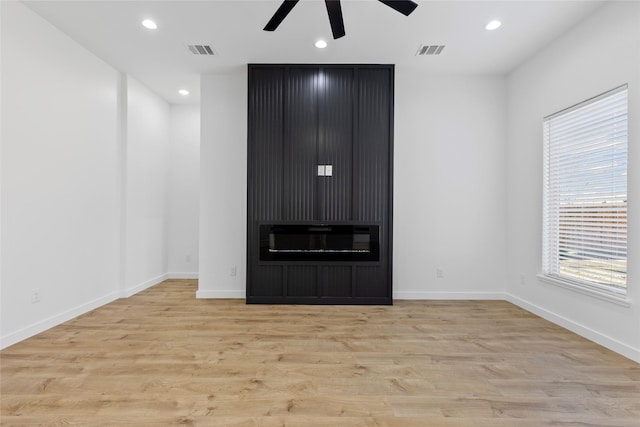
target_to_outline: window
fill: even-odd
[[[552,279],[587,290],[621,296],[626,295],[627,273],[627,85],[618,88],[547,117],[543,120],[544,146],[543,236],[543,277]]]

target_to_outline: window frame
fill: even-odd
[[[631,303],[627,297],[628,287],[627,273],[628,269],[628,223],[627,218],[628,196],[628,83],[608,91],[543,118],[543,194],[542,207],[543,213],[542,236],[542,268],[538,276],[542,281],[627,306]],[[567,269],[569,255],[561,255],[561,248],[566,249],[567,242],[588,234],[583,222],[576,227],[584,229],[576,231],[575,226],[559,225],[562,219],[566,220],[566,212],[576,207],[570,202],[561,202],[566,195],[569,186],[558,174],[566,171],[567,165],[593,154],[589,146],[594,145],[594,139],[584,138],[573,139],[578,132],[573,129],[570,137],[563,136],[552,139],[550,130],[552,125],[570,118],[574,121],[576,117],[584,121],[578,129],[590,129],[595,121],[604,120],[607,126],[614,128],[616,120],[623,120],[624,130],[621,136],[598,138],[599,141],[606,141],[602,146],[609,145],[622,150],[624,170],[624,197],[622,202],[614,196],[610,199],[597,199],[603,203],[618,203],[613,210],[620,207],[624,213],[624,284],[613,283],[613,272],[609,283],[601,283],[585,279],[580,273],[581,269],[587,270],[587,265],[577,266],[575,275],[562,273],[561,268]],[[602,169],[612,170],[611,180],[606,183],[613,188],[620,180],[620,161],[615,167],[613,157],[610,165]],[[587,258],[585,254],[602,248],[601,244],[592,243],[580,247],[586,252],[582,256],[586,262],[604,259],[591,255]],[[612,99],[623,107],[623,113],[617,114],[600,107]],[[575,193],[577,199],[584,197],[596,188],[595,184],[589,183]],[[621,233],[607,234],[603,230],[612,226],[602,225],[598,239],[617,237]],[[597,116],[586,118],[585,111],[594,106],[602,109]],[[577,154],[557,154],[571,151],[561,144],[569,142],[577,147]],[[584,214],[586,209],[594,209],[586,204],[577,208],[576,212]],[[601,178],[601,172],[594,172],[594,168],[588,170],[589,176]],[[599,218],[607,218],[607,207],[600,214]],[[613,269],[613,255],[609,256],[610,268]],[[606,271],[605,266],[595,270]],[[599,190],[598,196],[606,193]],[[613,99],[616,95],[623,100]],[[586,177],[580,181],[589,181]],[[579,261],[572,260],[576,265]]]

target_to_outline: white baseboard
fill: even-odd
[[[45,331],[102,306],[118,299],[118,292],[113,292],[102,297],[78,306],[74,308],[42,320],[0,338],[0,350],[34,336]]]
[[[161,275],[134,286],[126,289],[121,295],[122,298],[128,298],[161,282],[169,278],[169,274],[166,273]]]
[[[198,290],[196,293],[196,298],[199,299],[244,299],[246,295],[244,290]]]
[[[587,327],[513,295],[499,292],[407,292],[394,292],[394,299],[401,300],[505,300],[601,345],[630,359],[640,363],[640,350],[602,334]],[[113,292],[102,297],[37,322],[19,330],[0,337],[0,349],[3,349],[111,302],[119,298],[118,292]],[[245,299],[245,290],[197,290],[196,299]],[[170,278],[193,278],[184,276],[198,273],[167,273],[127,289],[124,293],[127,298],[150,287]]]
[[[0,337],[0,349],[2,349],[38,334],[88,312],[121,298],[128,298],[140,292],[164,281],[170,278],[192,278],[190,277],[183,277],[188,274],[197,276],[197,273],[166,273],[119,292],[113,292],[105,296],[76,307],[35,323],[5,336]]]
[[[628,345],[571,320],[510,294],[506,294],[505,299],[514,304],[549,321],[603,346],[632,360],[640,363],[640,349]]]
[[[168,278],[169,279],[198,279],[199,277],[199,273],[197,272],[169,272],[168,274],[167,272]]]
[[[501,292],[435,292],[413,291],[398,291],[393,293],[393,298],[397,300],[505,300],[505,294]]]

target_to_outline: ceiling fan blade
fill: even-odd
[[[415,9],[419,5],[413,1],[407,0],[378,0],[382,3],[407,16],[411,14]]]
[[[342,12],[341,7],[340,0],[325,0],[325,2],[332,31],[334,40],[343,37],[345,34],[345,30]]]
[[[300,0],[284,0],[280,6],[266,25],[263,30],[266,31],[275,31],[281,23],[286,17],[298,2]]]

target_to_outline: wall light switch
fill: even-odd
[[[317,174],[317,176],[325,176],[326,170],[325,165],[317,165],[318,169]]]
[[[332,176],[332,165],[325,165],[325,175],[323,176]]]

